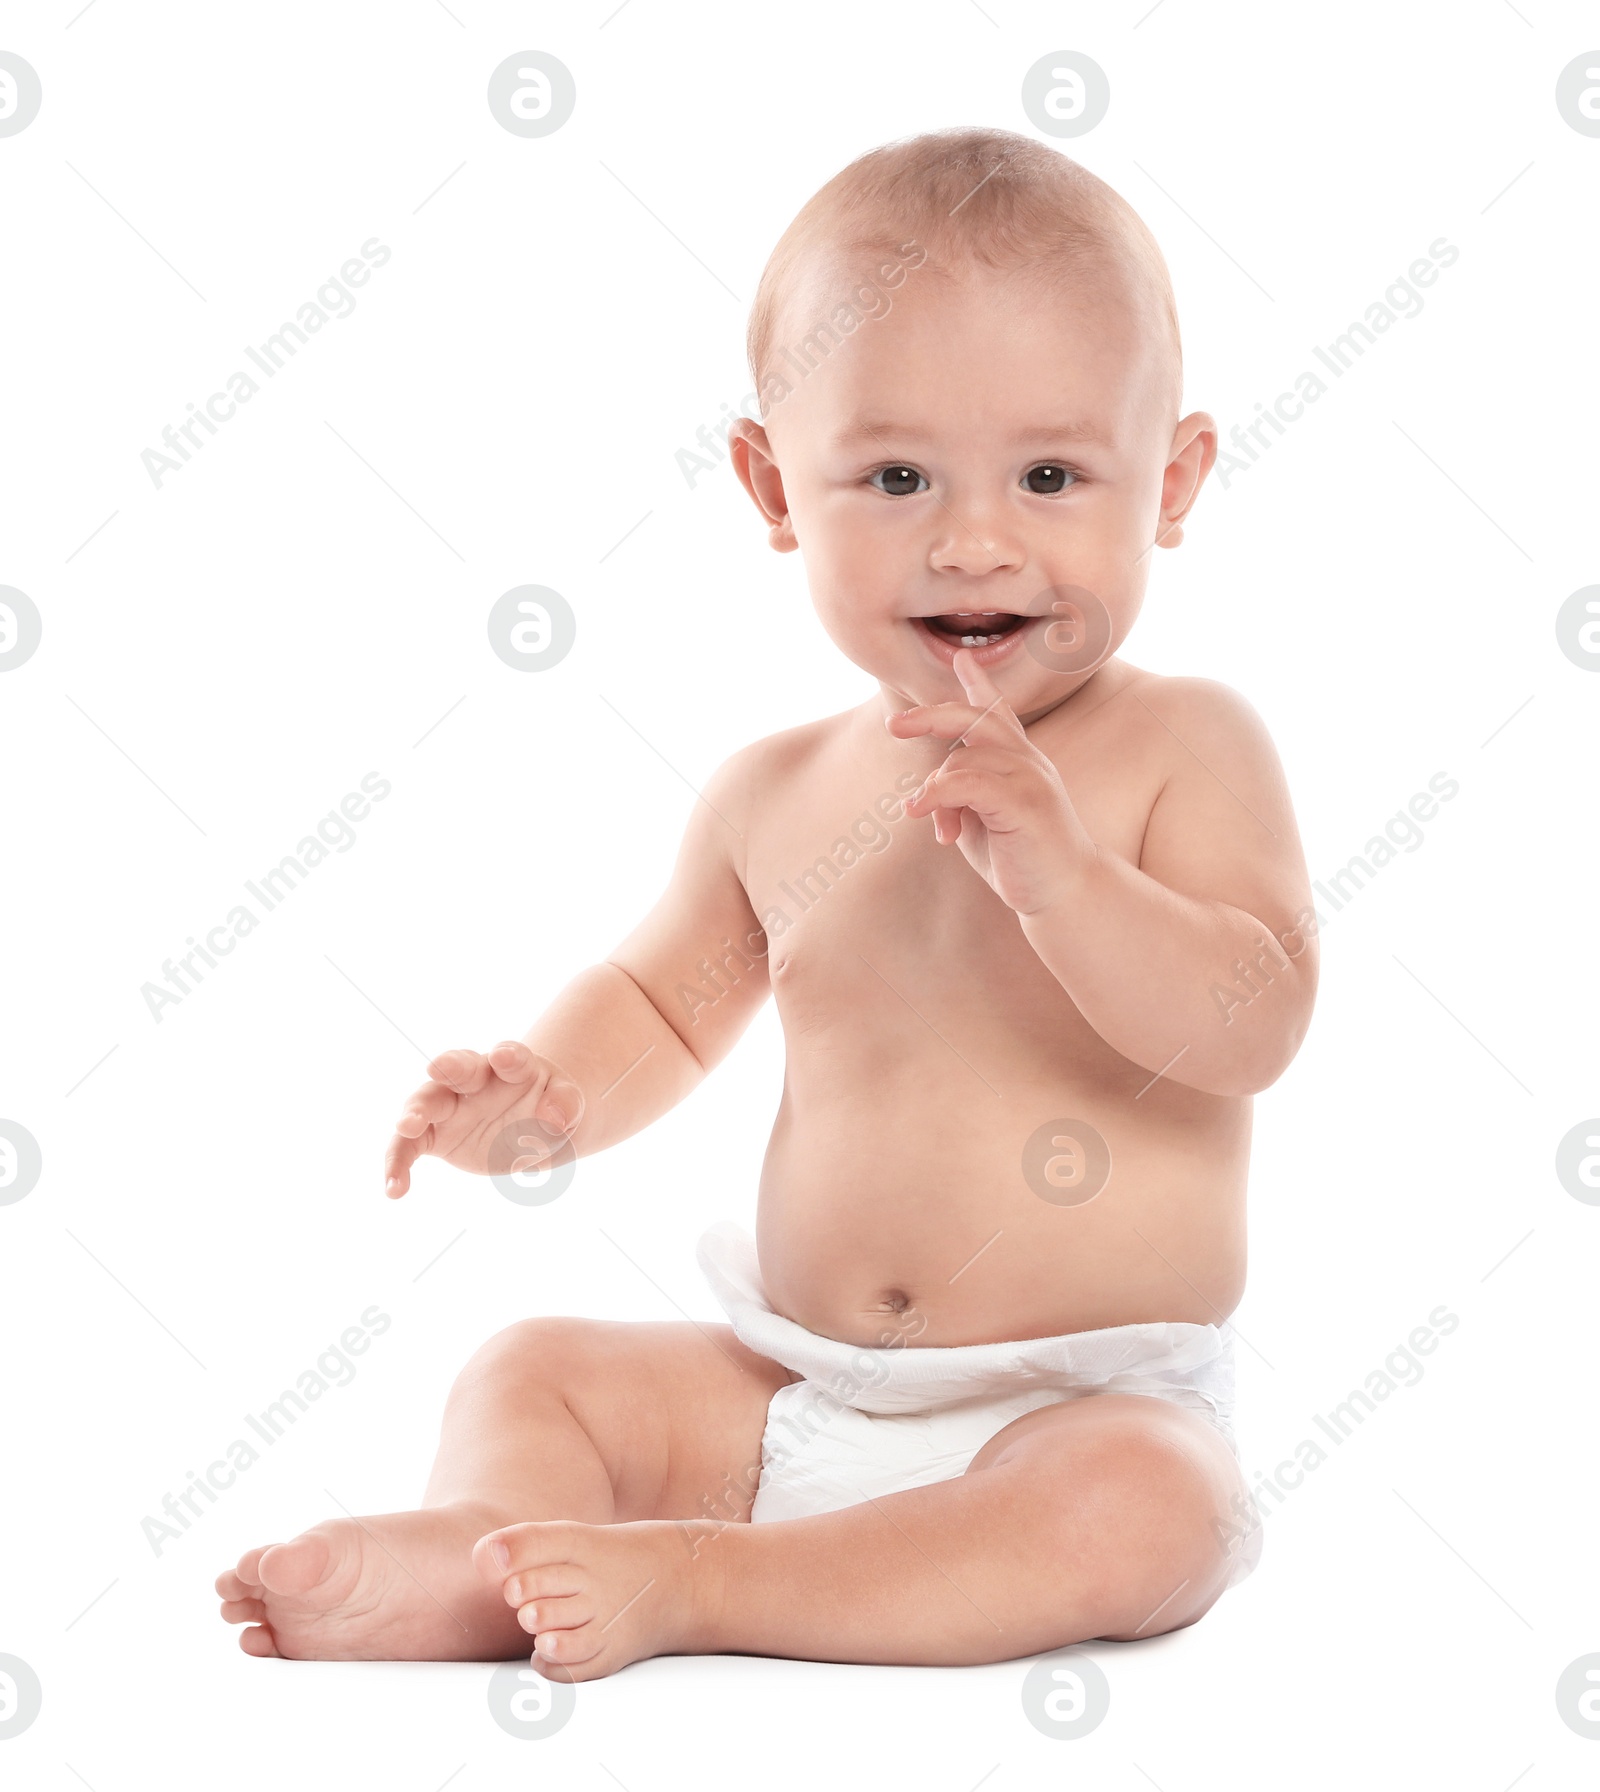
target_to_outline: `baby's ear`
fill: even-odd
[[[1197,412],[1181,420],[1176,427],[1162,486],[1162,501],[1155,545],[1176,549],[1184,540],[1184,522],[1197,499],[1201,488],[1217,457],[1217,425],[1207,413]]]
[[[790,519],[781,473],[764,426],[748,418],[740,417],[730,427],[728,439],[730,456],[739,479],[767,523],[769,543],[778,552],[792,552],[798,545]]]

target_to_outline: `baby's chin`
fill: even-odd
[[[856,666],[878,682],[897,708],[967,700],[950,657],[930,649],[913,635],[903,620],[868,631],[859,626],[830,627],[823,621],[836,648]],[[1019,716],[1049,710],[1082,681],[1054,676],[1025,651],[1007,656],[987,670]]]

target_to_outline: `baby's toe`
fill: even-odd
[[[328,1578],[333,1565],[332,1552],[327,1539],[313,1532],[308,1532],[289,1542],[272,1546],[261,1553],[257,1569],[259,1581],[269,1592],[293,1596],[306,1594]]]
[[[544,1661],[563,1669],[574,1669],[592,1661],[600,1652],[606,1639],[601,1626],[590,1620],[574,1628],[544,1631],[537,1635],[532,1663],[536,1668]]]
[[[262,1585],[259,1566],[262,1557],[272,1545],[256,1546],[245,1553],[236,1564],[235,1572],[239,1582],[258,1589]]]
[[[589,1622],[594,1616],[592,1600],[579,1596],[540,1597],[519,1605],[516,1614],[519,1625],[531,1634],[560,1630],[571,1630]]]
[[[265,1619],[266,1609],[264,1602],[256,1597],[242,1597],[234,1599],[224,1599],[220,1609],[225,1621],[231,1623],[259,1623]]]
[[[509,1576],[555,1563],[571,1563],[574,1557],[573,1541],[576,1527],[565,1521],[538,1521],[509,1526],[487,1534],[474,1545],[472,1559],[480,1574],[493,1585],[500,1586]]]
[[[240,1634],[240,1646],[243,1651],[257,1657],[279,1657],[280,1653],[269,1628],[263,1625],[244,1629]]]
[[[499,1587],[506,1578],[508,1570],[501,1565],[502,1558],[494,1546],[503,1537],[501,1532],[493,1532],[479,1538],[470,1551],[470,1559],[475,1570],[483,1580],[493,1586]]]
[[[214,1590],[224,1601],[241,1599],[256,1596],[260,1591],[259,1581],[245,1579],[236,1569],[229,1569],[218,1575],[214,1583]]]

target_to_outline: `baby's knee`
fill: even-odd
[[[1129,1427],[1107,1442],[1099,1465],[1104,1473],[1102,1515],[1109,1519],[1111,1509],[1123,1516],[1109,1524],[1122,1545],[1105,1567],[1102,1583],[1105,1636],[1132,1641],[1190,1625],[1207,1612],[1229,1582],[1234,1561],[1223,1541],[1240,1479],[1231,1454],[1202,1421],[1174,1426]]]
[[[518,1321],[490,1337],[470,1358],[457,1377],[451,1395],[452,1400],[499,1395],[526,1396],[544,1388],[559,1397],[593,1358],[594,1336],[600,1322],[570,1317],[536,1317]]]
[[[1076,1590],[1097,1635],[1122,1640],[1145,1638],[1193,1623],[1213,1605],[1229,1579],[1233,1561],[1219,1540],[1240,1477],[1231,1452],[1211,1428],[1193,1414],[1149,1398],[1120,1400],[1110,1396],[1084,1403],[1071,1422],[1041,1430],[1029,1451],[1033,1490],[1046,1528],[1075,1571]]]

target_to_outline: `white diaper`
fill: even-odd
[[[978,1449],[1014,1419],[1045,1405],[1101,1392],[1136,1393],[1164,1398],[1202,1414],[1237,1452],[1231,1428],[1234,1394],[1233,1327],[1176,1322],[1141,1323],[1021,1341],[950,1347],[861,1347],[820,1336],[775,1312],[766,1298],[753,1239],[741,1227],[725,1220],[710,1227],[699,1241],[698,1260],[738,1337],[751,1349],[804,1377],[776,1392],[768,1409],[752,1523],[822,1514],[900,1490],[944,1481],[964,1472]],[[1218,1541],[1236,1557],[1230,1586],[1243,1579],[1260,1559],[1262,1532],[1253,1508]]]

